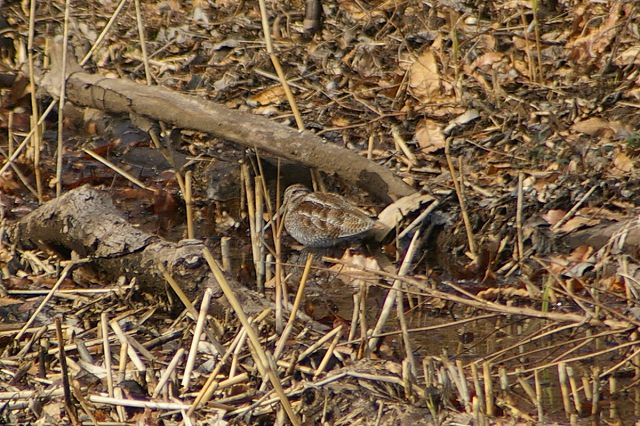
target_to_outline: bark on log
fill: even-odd
[[[120,276],[135,277],[142,291],[164,294],[168,286],[158,268],[158,262],[174,277],[191,300],[206,288],[214,289],[213,310],[219,310],[226,306],[222,292],[202,255],[203,244],[195,239],[175,243],[164,240],[134,227],[123,218],[114,206],[109,195],[88,186],[84,186],[68,192],[64,195],[43,205],[8,228],[10,243],[19,243],[22,247],[35,246],[43,250],[54,251],[63,259],[68,259],[72,250],[82,257],[92,258],[92,264],[105,280],[115,282]],[[247,313],[252,316],[269,306],[262,296],[234,282],[229,280]]]
[[[263,117],[246,112],[229,109],[221,105],[159,86],[146,86],[129,80],[115,79],[79,71],[77,65],[69,64],[65,98],[73,103],[114,113],[132,113],[168,123],[173,126],[206,132],[249,148],[255,148],[273,155],[336,175],[359,186],[383,201],[388,202],[416,192],[388,169],[351,151],[328,142],[310,132],[301,132]],[[42,84],[51,95],[58,96],[60,77],[59,60],[54,50],[52,54],[52,70],[43,79]]]

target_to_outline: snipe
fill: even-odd
[[[373,228],[376,222],[363,211],[338,194],[330,193],[311,192],[308,188],[300,184],[296,184],[288,187],[285,192],[284,197],[285,216],[284,225],[288,233],[296,240],[305,246],[317,248],[334,246],[344,241],[363,237],[367,232]]]

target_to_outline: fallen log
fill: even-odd
[[[148,86],[131,81],[82,72],[77,64],[69,64],[66,85],[66,99],[74,104],[103,110],[111,113],[134,114],[164,122],[179,128],[191,129],[209,133],[217,137],[322,171],[337,176],[362,188],[385,203],[416,192],[387,168],[365,158],[352,151],[328,142],[310,132],[301,132],[263,117],[246,112],[229,109],[222,105],[159,86]],[[42,80],[42,86],[52,95],[58,98],[60,89],[61,55],[52,48],[52,67]]]
[[[91,265],[106,282],[115,282],[120,276],[135,277],[141,291],[160,295],[166,292],[168,286],[159,269],[159,263],[175,279],[189,299],[193,300],[207,288],[213,289],[212,310],[223,309],[227,306],[221,290],[202,255],[204,245],[198,240],[189,240],[173,243],[139,229],[127,222],[114,206],[109,194],[86,185],[72,190],[56,199],[49,201],[7,228],[9,244],[18,244],[25,249],[35,247],[48,252],[54,251],[61,259],[69,259],[72,252],[83,258],[92,259]],[[253,315],[270,306],[264,297],[229,279],[247,314]]]

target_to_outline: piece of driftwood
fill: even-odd
[[[222,292],[202,255],[203,245],[200,241],[190,240],[174,243],[143,231],[133,226],[124,219],[114,206],[108,193],[84,186],[68,192],[62,196],[41,206],[8,228],[8,236],[11,244],[18,244],[22,247],[35,247],[49,252],[54,251],[63,259],[68,259],[73,251],[83,258],[92,258],[91,264],[105,280],[115,282],[120,276],[135,277],[142,291],[163,295],[169,287],[158,268],[160,263],[178,283],[191,301],[206,288],[213,288],[212,311],[226,306]],[[247,313],[253,315],[270,306],[261,295],[229,280]]]
[[[301,132],[261,116],[227,108],[221,105],[159,86],[148,86],[128,80],[111,78],[82,72],[76,64],[68,64],[67,69],[66,99],[73,103],[114,113],[135,114],[164,122],[176,127],[206,132],[249,148],[255,148],[281,158],[333,174],[364,189],[382,201],[388,202],[415,192],[412,188],[386,168],[349,150],[327,142],[310,132]],[[52,49],[52,68],[42,81],[42,86],[51,94],[57,97],[60,87],[61,61],[56,49]]]

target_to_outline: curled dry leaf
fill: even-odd
[[[421,209],[422,205],[426,203],[435,201],[435,198],[427,194],[415,193],[401,198],[386,207],[378,216],[378,221],[383,225],[378,229],[373,229],[374,236],[377,241],[382,241],[389,231],[393,229],[400,224],[404,217],[411,213]]]
[[[330,269],[338,274],[339,278],[346,284],[357,286],[363,281],[369,281],[378,279],[375,273],[368,271],[380,271],[381,269],[375,258],[365,256],[361,254],[352,254],[351,250],[346,250],[341,259],[343,263],[337,264],[331,267]]]

